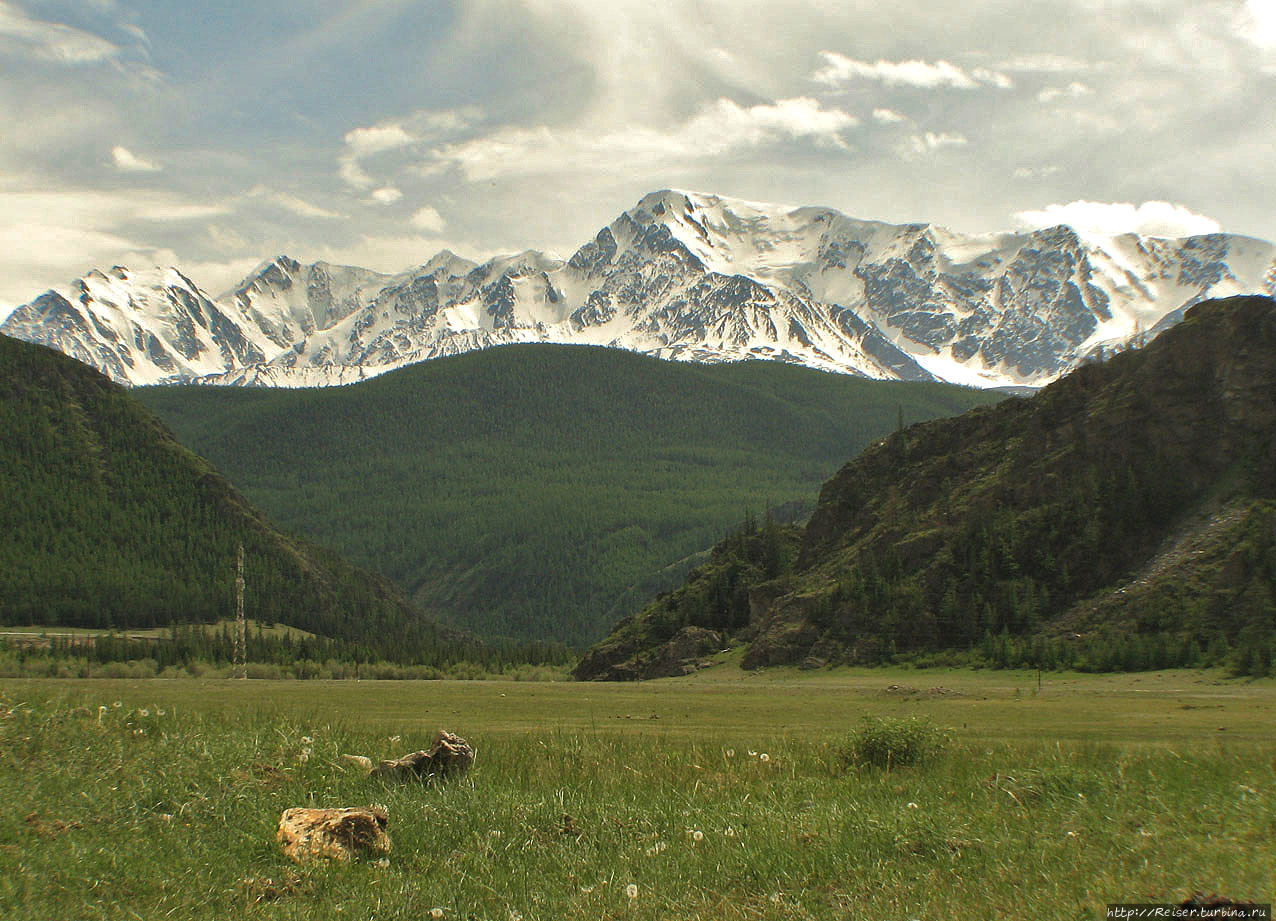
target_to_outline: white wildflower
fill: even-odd
[[[694,842],[698,842],[702,841],[704,837],[703,831],[697,829],[692,832],[691,836]]]
[[[727,748],[725,753],[728,758],[733,758],[735,755],[735,749]]]
[[[724,832],[724,836],[728,838],[732,838],[736,837],[736,833],[733,827],[728,826]]]
[[[630,899],[636,899],[638,896],[638,888],[636,884],[631,883],[626,886],[625,891],[626,896]]]
[[[302,736],[300,741],[303,746],[308,746],[313,743],[313,739],[309,736]]]
[[[430,910],[430,917],[433,919],[440,919],[444,917],[445,911],[442,907],[435,907]]]
[[[143,708],[138,710],[138,716],[144,718],[149,717],[149,709]]]
[[[764,763],[770,761],[770,755],[764,752],[759,755],[759,760]]]

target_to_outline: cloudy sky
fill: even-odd
[[[963,0],[959,3],[762,0],[0,0],[0,316],[49,287],[64,284],[95,266],[177,263],[213,295],[221,292],[260,260],[281,253],[399,271],[446,247],[473,258],[534,247],[567,255],[647,191],[672,186],[779,203],[830,205],[861,218],[937,222],[968,232],[1067,222],[1096,230],[1181,234],[1219,229],[1276,240],[1276,0]]]

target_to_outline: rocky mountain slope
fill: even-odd
[[[1087,359],[1153,336],[1182,317],[1183,308],[1208,297],[1276,291],[1276,249],[1270,243],[1224,233],[1178,239],[1084,236],[1065,226],[1030,232],[969,236],[926,224],[893,225],[854,219],[831,209],[761,204],[697,193],[665,190],[647,195],[565,260],[532,251],[475,264],[446,251],[397,275],[281,257],[261,265],[230,292],[212,299],[176,269],[135,272],[121,267],[89,273],[65,291],[50,291],[11,314],[0,332],[55,347],[129,384],[187,381],[288,386],[342,384],[430,358],[515,342],[585,343],[621,348],[670,359],[710,362],[766,358],[879,379],[941,380],[978,386],[1042,385]]]
[[[581,662],[579,678],[627,678],[669,673],[731,637],[746,643],[745,666],[809,662],[876,662],[904,652],[998,646],[999,638],[1037,637],[1052,654],[1084,641],[1095,655],[1139,636],[1138,657],[1216,645],[1271,650],[1276,628],[1276,302],[1260,296],[1200,303],[1148,347],[1080,368],[1029,399],[1015,398],[950,419],[913,425],[866,450],[823,486],[816,511],[803,531],[750,527],[716,548],[712,561],[680,587],[619,626]]]

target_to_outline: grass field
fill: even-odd
[[[1276,883],[1276,681],[1238,682],[1207,671],[1108,676],[1043,676],[1003,672],[872,670],[746,674],[726,667],[683,679],[627,685],[485,682],[2,681],[0,699],[0,916],[70,918],[387,918],[510,919],[685,918],[1100,918],[1107,902],[1181,900],[1197,890],[1271,902]],[[281,856],[272,837],[281,810],[294,805],[357,805],[373,801],[388,807],[393,850],[388,865],[294,866]],[[837,749],[864,716],[921,716],[949,731],[949,747],[930,763],[891,770],[845,768]],[[343,752],[388,758],[426,745],[436,728],[449,728],[473,742],[479,755],[471,775],[453,783],[389,785],[340,768]]]

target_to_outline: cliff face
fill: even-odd
[[[790,573],[753,587],[753,617],[738,637],[749,642],[745,667],[815,660],[873,662],[892,651],[970,647],[990,635],[1032,635],[1097,630],[1189,637],[1203,645],[1218,636],[1233,640],[1246,629],[1271,632],[1276,622],[1276,303],[1266,297],[1239,297],[1200,304],[1149,347],[1078,369],[1031,399],[1014,399],[951,419],[915,425],[869,448],[825,484]]]

